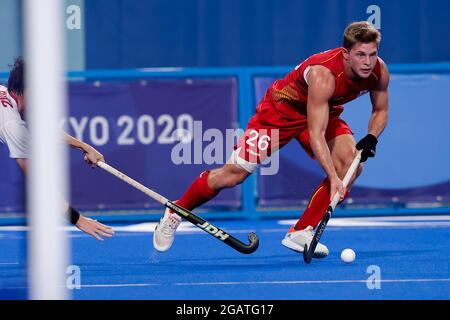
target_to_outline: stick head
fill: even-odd
[[[248,236],[248,238],[250,242],[245,253],[252,253],[257,250],[257,249],[259,245],[259,239],[256,233],[251,232]]]
[[[303,254],[303,258],[305,263],[310,264],[310,263],[312,259],[312,254],[309,254],[308,246],[306,243],[304,246]]]

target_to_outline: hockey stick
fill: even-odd
[[[105,162],[100,161],[96,164],[101,168],[120,179],[142,192],[161,204],[177,213],[185,219],[228,245],[238,251],[245,254],[250,254],[257,250],[259,243],[259,239],[255,233],[250,233],[248,236],[250,243],[246,244],[237,239],[220,228],[216,227],[189,211],[179,206],[161,195],[150,189],[116,169],[105,163]]]
[[[309,249],[307,244],[304,245],[303,256],[305,263],[309,264],[311,261],[318,243],[331,216],[340,199],[340,194],[336,193],[333,198],[324,216],[320,222],[318,226],[309,247]],[[357,153],[343,180],[343,186],[345,189],[348,185],[350,180],[354,174],[360,162],[361,158],[361,150],[357,152]]]

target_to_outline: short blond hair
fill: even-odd
[[[366,43],[376,42],[378,47],[381,41],[381,33],[370,23],[366,21],[357,21],[359,22],[354,22],[347,26],[344,32],[343,43],[343,47],[349,50],[354,46],[357,42]]]

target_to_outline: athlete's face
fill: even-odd
[[[344,59],[346,60],[354,75],[360,78],[364,79],[369,77],[376,64],[377,60],[378,51],[378,47],[376,42],[366,43],[361,43],[359,42],[354,45],[350,51],[344,48]]]

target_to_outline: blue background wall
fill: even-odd
[[[444,36],[450,29],[450,21],[446,16],[450,9],[450,2],[443,0],[380,0],[375,2],[371,0],[192,0],[66,0],[61,16],[65,21],[71,19],[71,13],[65,10],[74,4],[80,8],[81,18],[80,29],[66,29],[68,70],[133,68],[171,66],[197,66],[201,67],[216,66],[295,65],[310,54],[340,45],[344,28],[350,21],[367,20],[380,25],[383,36],[381,55],[388,63],[410,63],[450,61],[450,44]],[[20,0],[0,0],[0,28],[9,31],[1,33],[0,71],[7,71],[14,57],[22,53]],[[374,13],[367,8],[376,4],[380,10],[380,16],[373,20]]]
[[[446,15],[450,10],[450,2],[442,0],[398,0],[394,1],[350,0],[341,1],[335,0],[310,1],[302,0],[155,0],[151,1],[131,0],[87,0],[85,4],[86,14],[86,68],[123,68],[177,66],[240,66],[263,65],[293,65],[313,53],[341,45],[342,32],[349,22],[369,19],[372,14],[366,12],[369,6],[375,4],[380,7],[380,18],[375,22],[380,23],[383,37],[380,55],[389,63],[401,63],[450,61],[450,42],[441,37],[450,30],[450,21]]]
[[[5,71],[9,71],[9,65],[13,63],[14,58],[22,52],[22,45],[20,36],[21,34],[21,10],[20,1],[16,0],[0,0],[0,42],[1,46],[0,53],[0,72]]]

